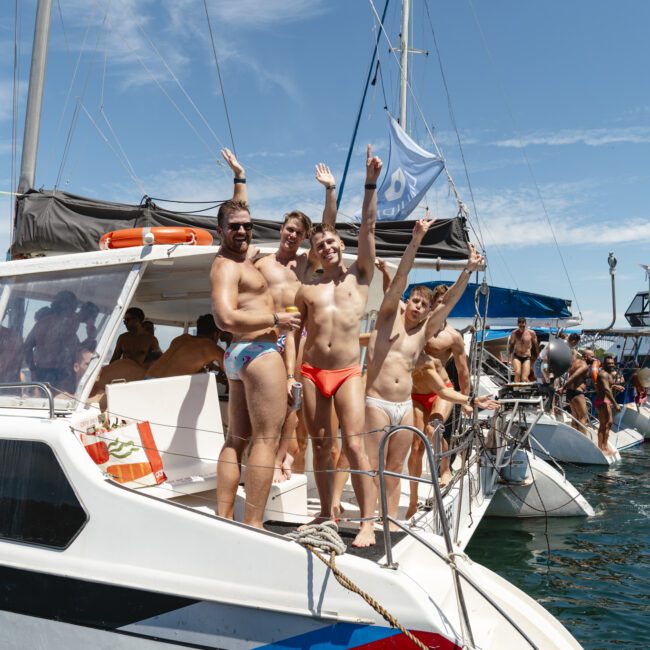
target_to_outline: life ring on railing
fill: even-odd
[[[178,244],[208,246],[213,244],[213,236],[206,229],[187,227],[153,227],[151,228],[135,228],[112,231],[105,234],[100,238],[99,245],[101,250],[154,245],[171,245]]]

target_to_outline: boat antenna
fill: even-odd
[[[616,319],[616,303],[615,280],[615,275],[617,263],[617,259],[615,257],[613,252],[610,252],[608,257],[609,271],[611,279],[612,299],[612,320],[610,324],[605,328],[601,329],[599,333],[602,333],[612,329],[614,326]]]
[[[43,95],[48,43],[52,8],[52,0],[38,0],[36,15],[30,74],[21,162],[21,168],[18,189],[18,193],[24,193],[35,186],[35,173]]]
[[[400,124],[406,132],[407,103],[408,77],[409,32],[410,0],[402,0],[402,22],[400,38],[400,119]]]

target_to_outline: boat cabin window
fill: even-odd
[[[50,384],[54,395],[60,394],[75,395],[82,378],[87,370],[117,302],[131,266],[80,269],[23,275],[0,279],[0,383],[37,381]],[[0,389],[0,405],[7,394],[11,389]]]
[[[0,538],[59,549],[67,548],[85,524],[88,518],[51,448],[43,442],[20,440],[0,439]]]

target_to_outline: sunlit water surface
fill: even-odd
[[[507,519],[484,519],[467,549],[468,555],[510,581],[539,602],[557,617],[586,649],[650,648],[650,442],[623,453],[622,462],[612,468],[565,466],[566,475],[596,510],[596,516],[591,518]]]

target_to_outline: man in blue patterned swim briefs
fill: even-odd
[[[222,243],[211,270],[212,309],[218,327],[233,334],[233,340],[226,351],[224,364],[229,383],[229,429],[217,464],[217,511],[219,516],[233,519],[236,493],[241,476],[241,465],[243,454],[250,444],[245,482],[246,499],[244,523],[262,529],[264,511],[271,485],[278,442],[287,407],[285,367],[276,345],[278,331],[290,331],[299,327],[300,315],[288,312],[275,312],[273,299],[265,279],[247,256],[252,234],[252,220],[247,204],[233,199],[222,204],[218,213],[217,231]]]

